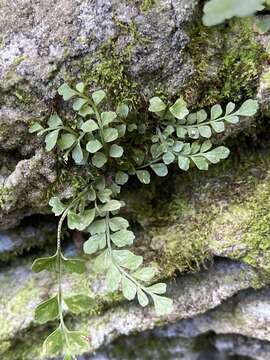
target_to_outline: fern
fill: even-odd
[[[141,306],[146,306],[152,302],[158,315],[166,315],[173,310],[173,301],[165,296],[166,283],[152,283],[158,270],[149,266],[143,266],[143,258],[125,248],[132,245],[135,238],[134,233],[130,230],[128,221],[118,213],[125,204],[119,200],[120,189],[128,181],[130,176],[135,176],[144,184],[150,184],[152,174],[163,177],[168,174],[169,164],[177,163],[180,169],[186,171],[193,165],[200,170],[207,170],[210,164],[216,164],[229,156],[229,150],[223,146],[214,147],[209,139],[213,135],[224,131],[226,125],[238,123],[240,116],[253,116],[259,107],[256,100],[247,100],[237,111],[235,104],[229,103],[224,111],[220,105],[213,106],[209,117],[205,109],[190,114],[183,98],[179,98],[174,104],[168,104],[158,97],[150,98],[149,115],[154,121],[147,128],[141,118],[131,113],[127,104],[120,104],[115,111],[104,110],[106,94],[102,89],[89,94],[84,83],[78,83],[74,89],[67,84],[62,84],[58,91],[65,101],[71,101],[74,114],[72,119],[55,113],[50,116],[45,128],[38,123],[32,125],[29,131],[45,138],[46,150],[51,151],[57,148],[65,162],[72,161],[79,166],[83,166],[88,174],[81,187],[73,197],[64,201],[55,195],[48,201],[55,215],[60,217],[57,234],[57,250],[53,256],[35,260],[32,271],[39,272],[45,270],[56,273],[58,284],[58,291],[56,295],[39,305],[35,312],[35,320],[42,323],[59,318],[59,326],[44,342],[45,350],[50,353],[65,353],[65,360],[76,359],[76,353],[87,345],[86,337],[81,332],[71,331],[65,325],[63,308],[67,308],[70,312],[77,313],[89,310],[93,305],[95,299],[81,294],[66,297],[62,288],[62,272],[76,273],[80,274],[86,271],[86,266],[83,260],[64,257],[61,248],[62,225],[65,220],[69,229],[86,232],[89,236],[83,247],[85,254],[96,257],[94,263],[94,271],[105,275],[105,283],[108,291],[122,290],[124,296],[128,301],[136,298]]]

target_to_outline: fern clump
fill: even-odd
[[[76,314],[90,309],[93,304],[93,298],[80,294],[65,296],[61,285],[63,272],[76,273],[80,274],[86,271],[85,262],[80,259],[66,258],[61,251],[61,233],[63,222],[67,220],[68,229],[82,231],[89,236],[83,247],[85,254],[96,256],[94,263],[94,271],[105,275],[105,282],[108,291],[121,290],[127,300],[136,299],[143,308],[152,302],[158,315],[168,315],[173,309],[173,301],[164,295],[166,291],[166,283],[152,283],[158,269],[143,265],[143,258],[126,248],[134,243],[135,235],[129,227],[129,222],[121,214],[121,210],[124,205],[120,197],[121,189],[128,181],[131,176],[136,176],[141,183],[149,184],[153,175],[164,177],[168,174],[169,165],[176,162],[180,170],[187,171],[192,165],[201,170],[207,170],[210,164],[216,164],[229,156],[229,150],[224,146],[214,147],[210,139],[214,134],[223,132],[228,124],[236,124],[241,116],[253,116],[259,107],[256,100],[247,100],[237,110],[235,104],[231,102],[224,109],[219,105],[213,106],[209,115],[205,110],[190,113],[183,98],[177,99],[173,104],[167,103],[158,97],[150,98],[149,117],[153,120],[146,125],[139,116],[130,111],[128,104],[119,104],[116,109],[108,110],[105,91],[101,90],[90,93],[84,83],[78,83],[74,89],[67,84],[62,84],[58,90],[64,101],[72,103],[73,118],[55,113],[50,116],[44,129],[38,122],[32,125],[29,131],[45,137],[46,151],[52,151],[57,148],[65,162],[72,162],[85,169],[86,176],[81,186],[72,197],[63,201],[57,196],[52,197],[49,202],[55,215],[60,217],[57,234],[57,250],[53,256],[37,259],[33,265],[33,271],[38,272],[46,270],[57,274],[58,284],[58,293],[38,306],[35,313],[35,318],[40,324],[55,319],[59,319],[59,326],[45,341],[45,350],[51,353],[65,353],[65,360],[75,359],[75,354],[83,347],[87,345],[87,339],[81,332],[71,331],[65,326],[64,315],[65,309]]]

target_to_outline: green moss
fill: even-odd
[[[0,208],[2,209],[4,208],[6,203],[10,198],[11,194],[12,196],[12,191],[11,189],[6,187],[2,185],[0,185]]]
[[[153,7],[156,5],[156,0],[143,0],[140,6],[140,8],[141,12],[146,13]]]
[[[254,96],[256,92],[258,83],[259,75],[261,74],[263,62],[269,57],[259,43],[253,30],[253,24],[250,18],[231,20],[228,24],[212,27],[204,27],[201,23],[193,25],[189,31],[191,41],[188,46],[187,51],[193,60],[196,71],[193,77],[185,90],[185,96],[192,103],[196,102],[198,108],[233,100],[236,102]]]
[[[149,40],[144,37],[138,32],[136,23],[132,21],[130,24],[123,23],[119,19],[115,18],[114,20],[118,28],[116,35],[110,39],[107,43],[103,44],[100,49],[96,52],[94,57],[89,55],[82,60],[74,61],[72,66],[79,69],[80,76],[83,81],[91,85],[95,84],[100,87],[104,88],[113,102],[117,104],[124,101],[128,103],[135,109],[141,102],[141,97],[137,82],[128,74],[128,69],[131,57],[134,47],[138,44],[146,44]],[[127,46],[124,48],[118,47],[118,40],[120,36],[125,36],[128,40]],[[64,76],[66,81],[72,79],[68,79],[68,73]]]

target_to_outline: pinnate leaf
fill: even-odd
[[[139,288],[137,290],[137,296],[139,304],[143,307],[147,306],[149,302],[149,300],[147,296],[144,292],[144,291]]]
[[[64,300],[64,301],[68,308],[70,312],[77,314],[88,311],[92,308],[95,303],[94,299],[86,295],[82,294],[77,294],[79,295],[74,295],[69,297],[65,297]]]
[[[139,280],[147,282],[151,280],[155,276],[156,270],[153,268],[149,267],[146,267],[139,269],[131,275],[134,277]]]
[[[55,272],[57,268],[57,252],[55,255],[48,257],[39,258],[34,261],[32,267],[32,271],[38,273],[44,270],[50,271],[51,272]]]
[[[59,326],[56,330],[49,335],[44,342],[44,347],[46,351],[46,353],[53,354],[61,353],[64,347],[65,341],[64,333],[62,331],[61,327]]]
[[[137,291],[137,286],[129,279],[124,275],[122,277],[122,289],[124,297],[129,300],[133,300],[135,298]]]
[[[121,274],[117,267],[116,266],[112,264],[109,268],[108,272],[107,272],[105,281],[106,285],[107,288],[109,292],[113,292],[117,290],[119,287],[119,286],[121,279]]]
[[[56,145],[59,133],[59,130],[53,130],[46,135],[45,139],[46,149],[47,151],[51,151],[55,146]]]
[[[149,184],[150,182],[150,173],[146,170],[138,170],[136,173],[137,176],[140,181],[145,184]]]
[[[57,216],[61,215],[65,210],[66,209],[66,205],[63,204],[58,197],[53,197],[49,200],[49,204],[52,208],[53,213]]]
[[[154,97],[150,99],[150,104],[149,111],[152,112],[160,112],[166,109],[166,104],[158,97]]]
[[[189,111],[186,106],[186,103],[182,97],[175,102],[173,106],[170,107],[170,111],[177,119],[181,120],[185,118],[189,113]]]
[[[106,95],[106,94],[103,90],[99,90],[94,92],[93,91],[92,98],[93,100],[96,105],[97,105],[103,101],[105,99]]]
[[[159,164],[155,164],[151,165],[152,170],[156,173],[155,174],[161,177],[165,177],[168,173],[168,169],[166,165],[161,163]]]
[[[55,296],[38,305],[35,310],[35,321],[36,321],[42,324],[54,319],[58,317],[59,311],[58,302],[58,298],[59,297]]]
[[[141,265],[143,260],[142,256],[139,256],[132,253],[131,251],[127,250],[113,250],[113,255],[115,259],[115,260],[119,265],[124,267],[130,270],[135,270]]]
[[[121,247],[132,244],[135,237],[132,231],[131,231],[123,229],[121,230],[120,230],[111,235],[111,239],[114,244],[119,247]]]
[[[72,90],[68,84],[64,83],[58,88],[58,92],[60,96],[61,95],[65,101],[66,101],[77,95],[76,91]]]

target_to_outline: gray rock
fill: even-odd
[[[50,217],[42,219],[43,218],[36,218],[32,218],[24,221],[16,228],[11,230],[5,231],[0,231],[0,260],[10,260],[11,255],[16,254],[21,254],[31,248],[41,248],[48,245],[53,242],[55,242],[56,230],[57,226],[55,221]]]
[[[99,315],[90,314],[83,317],[77,317],[76,323],[72,320],[72,328],[82,328],[87,329],[91,342],[88,351],[94,351],[118,338],[122,335],[130,335],[151,329],[155,326],[159,326],[185,319],[190,319],[218,306],[225,300],[242,290],[249,288],[258,283],[258,275],[253,269],[245,265],[227,260],[219,260],[206,271],[202,271],[198,274],[181,276],[170,284],[169,294],[174,298],[174,312],[167,317],[158,317],[152,308],[148,307],[144,309],[134,304],[122,303],[106,311],[102,311],[102,307],[94,307]],[[33,323],[33,310],[36,305],[54,293],[56,285],[54,280],[45,273],[31,275],[29,260],[24,259],[15,262],[10,266],[3,268],[0,275],[0,283],[3,294],[0,304],[0,325],[0,341],[10,341],[10,346],[0,353],[4,358],[10,356],[16,359],[12,346],[13,339],[25,334],[22,346],[31,339],[31,349],[19,360],[28,360],[32,359],[39,360],[44,359],[43,355],[35,355],[44,335],[40,334],[37,340],[34,335],[36,328]],[[92,266],[90,261],[87,277],[70,276],[65,279],[63,287],[66,294],[75,290],[79,281],[79,293],[89,293],[88,282],[89,280],[98,303],[99,295],[106,298],[102,279],[96,278],[91,270]],[[15,350],[20,352],[19,346]],[[33,336],[36,340],[33,345]],[[269,336],[265,333],[262,337]],[[211,322],[209,326],[215,326]],[[206,331],[202,328],[201,332]]]

